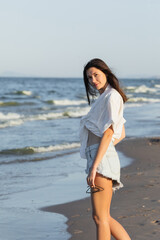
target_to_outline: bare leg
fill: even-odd
[[[131,239],[126,231],[121,224],[111,217],[110,218],[110,227],[112,236],[117,240],[131,240]]]
[[[130,240],[130,238],[127,233],[121,225],[115,220],[110,216],[110,207],[112,196],[112,180],[108,179],[97,173],[96,175],[95,184],[104,188],[104,190],[100,192],[94,193],[91,196],[93,212],[93,218],[96,224],[97,232],[97,240],[110,240],[111,238],[111,233],[115,238],[117,240]]]
[[[103,177],[99,174],[96,174],[95,183],[95,184],[104,188],[104,190],[100,192],[94,193],[91,195],[93,212],[93,218],[96,224],[97,232],[97,240],[110,240],[111,238],[111,233],[109,221],[110,217],[110,206],[112,195],[112,180]]]

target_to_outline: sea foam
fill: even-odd
[[[65,106],[76,105],[87,104],[87,101],[83,100],[72,100],[64,99],[62,100],[48,100],[47,103],[52,104],[59,106]]]
[[[54,145],[39,147],[31,147],[33,146],[28,147],[12,149],[9,149],[0,151],[0,154],[11,155],[25,155],[37,153],[50,152],[55,151],[59,151],[71,149],[78,148],[80,147],[80,143],[66,143],[64,144]]]
[[[156,98],[158,99],[154,98],[156,99],[152,98],[148,98],[140,97],[137,97],[133,98],[128,98],[130,99],[126,102],[145,102],[143,103],[147,102],[145,103],[149,102],[147,103],[153,103],[160,102],[160,99]]]
[[[3,128],[17,126],[23,124],[24,121],[19,119],[20,120],[11,120],[7,122],[3,123],[0,123],[0,128]]]
[[[16,113],[12,113],[4,114],[1,112],[0,113],[0,120],[5,120],[16,119],[20,119],[21,117],[21,115]]]
[[[38,153],[42,152],[40,153],[44,152],[59,151],[64,150],[76,148],[79,148],[80,147],[80,143],[70,143],[72,144],[67,143],[65,144],[57,145],[53,146],[43,147],[30,147],[29,149],[35,150],[33,151],[36,152],[40,152]]]
[[[71,108],[67,108],[66,111],[56,112],[43,113],[43,114],[32,115],[26,116],[15,113],[12,113],[4,114],[0,112],[0,128],[3,128],[15,126],[23,124],[24,122],[31,121],[42,121],[58,119],[73,118],[77,118],[82,116],[88,113],[90,107],[73,107]]]
[[[15,94],[21,95],[25,95],[29,96],[33,94],[32,93],[31,91],[23,90],[21,91],[16,91]]]
[[[135,87],[137,86],[131,86],[125,87],[125,90],[127,90],[131,92],[139,93],[143,93],[156,92],[157,90],[157,89],[149,87],[148,87],[145,85],[141,85],[139,86]]]

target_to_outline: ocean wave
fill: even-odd
[[[30,121],[41,120],[50,120],[55,119],[66,118],[67,116],[66,117],[64,112],[52,113],[53,112],[44,114],[33,115],[26,118],[26,121]]]
[[[23,116],[19,114],[15,113],[12,113],[4,114],[0,112],[0,128],[4,128],[8,127],[17,126],[23,124],[24,120],[23,121]]]
[[[0,151],[0,154],[3,155],[3,154],[6,155],[25,155],[37,153],[51,152],[55,151],[59,151],[71,149],[78,148],[80,147],[80,143],[65,143],[67,144],[54,145],[43,147],[27,147],[23,148],[9,149]]]
[[[69,149],[78,148],[80,147],[80,143],[72,143],[70,144],[69,143],[65,144],[57,145],[45,147],[41,147],[35,148],[37,147],[31,147],[35,153],[49,152],[54,151],[58,151],[65,150]]]
[[[12,113],[4,114],[0,112],[0,121],[1,121],[5,122],[3,121],[18,120],[27,121],[44,120],[49,120],[53,119],[66,118],[67,116],[66,112],[60,112],[56,113],[50,112],[50,113],[34,115],[29,115],[31,116],[26,117],[23,115],[22,115],[16,113]]]
[[[155,84],[156,89],[157,88],[160,88],[160,84]]]
[[[158,90],[151,88],[150,88],[144,85],[142,85],[140,86],[135,89],[135,93],[144,93],[151,92],[155,92]]]
[[[90,108],[90,107],[86,106],[88,107],[81,108],[79,107],[71,108],[65,111],[59,112],[52,112],[40,114],[27,116],[21,115],[16,113],[12,113],[4,114],[1,112],[0,113],[0,121],[14,120],[19,119],[24,120],[22,121],[27,121],[44,120],[48,120],[64,118],[71,117],[79,117],[84,115],[87,114]]]
[[[130,99],[126,102],[140,102],[153,103],[160,102],[160,99],[148,98],[140,97],[137,97],[133,98],[128,98]]]
[[[131,86],[125,87],[125,90],[127,90],[131,92],[138,93],[147,93],[151,92],[152,93],[158,91],[156,89],[147,87],[146,85],[141,85],[137,87],[133,86]]]
[[[9,101],[11,102],[0,102],[0,107],[13,106],[19,106],[20,104],[20,103],[13,101]]]
[[[79,107],[80,108],[76,108],[73,110],[68,110],[63,113],[64,116],[76,118],[74,117],[80,117],[86,115],[90,109],[90,107],[81,108]]]
[[[87,104],[87,101],[83,100],[71,100],[65,99],[63,100],[50,100],[46,101],[46,103],[51,104],[53,104],[59,106],[65,106],[76,105]]]
[[[124,87],[124,90],[133,90],[137,87],[133,86],[127,86],[129,87]]]
[[[82,107],[69,108],[65,111],[59,112],[54,112],[56,113],[50,112],[50,113],[34,115],[27,118],[26,117],[26,121],[44,120],[60,119],[65,118],[71,118],[80,117],[88,113],[88,112],[90,108],[90,107],[87,106],[87,107],[80,108]]]
[[[2,114],[4,113],[0,112],[0,120],[8,120],[13,119],[11,120],[16,119],[20,119],[22,116],[20,114],[14,113]]]
[[[0,112],[0,128],[3,128],[15,126],[23,124],[24,122],[31,121],[41,121],[58,119],[73,118],[81,117],[82,116],[88,113],[89,109],[89,107],[82,108],[78,107],[76,108],[72,108],[71,110],[67,110],[62,112],[52,112],[40,114],[27,116],[21,115],[16,113],[12,113],[4,114]]]
[[[127,94],[128,99],[129,98],[133,97],[133,94]]]
[[[22,103],[14,101],[9,101],[7,102],[0,102],[0,107],[16,106],[30,105],[34,105],[34,103],[32,102],[24,102]]]
[[[18,91],[14,92],[15,94],[20,95],[25,95],[29,96],[33,94],[32,93],[31,91],[23,90],[22,91]]]
[[[135,107],[140,107],[144,104],[143,103],[139,104],[141,103],[131,103],[133,104],[126,102],[124,106],[124,108],[128,107],[126,108],[130,107],[128,108]]]
[[[24,123],[24,121],[19,119],[20,120],[11,120],[4,123],[0,123],[0,128],[4,128],[16,126],[20,125]]]

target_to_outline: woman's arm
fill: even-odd
[[[90,173],[88,174],[87,181],[88,185],[93,186],[95,186],[94,179],[95,181],[96,172],[97,168],[105,153],[112,139],[113,134],[114,132],[112,126],[110,126],[104,133],[101,140],[97,153],[96,157],[93,163]],[[122,132],[120,139],[114,139],[116,140],[112,143],[115,145],[119,142],[124,138],[125,138],[125,128],[123,123]]]
[[[115,145],[121,141],[121,140],[125,138],[125,128],[123,123],[122,132],[120,139],[114,139],[116,140],[112,143]]]
[[[96,157],[93,163],[90,173],[88,174],[87,181],[88,185],[95,187],[93,186],[95,186],[94,179],[95,181],[96,172],[97,168],[105,153],[110,143],[114,132],[112,126],[110,126],[104,133],[101,140],[97,153]]]

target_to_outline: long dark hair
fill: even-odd
[[[112,72],[108,66],[107,66],[105,62],[100,59],[96,58],[91,60],[85,65],[83,72],[84,83],[85,85],[87,97],[89,105],[90,105],[90,96],[91,94],[92,98],[97,95],[97,92],[89,82],[87,76],[87,70],[92,67],[94,67],[100,70],[106,75],[107,81],[111,86],[119,92],[123,99],[124,104],[128,99],[127,97],[121,88],[119,84],[119,80],[117,78]]]

